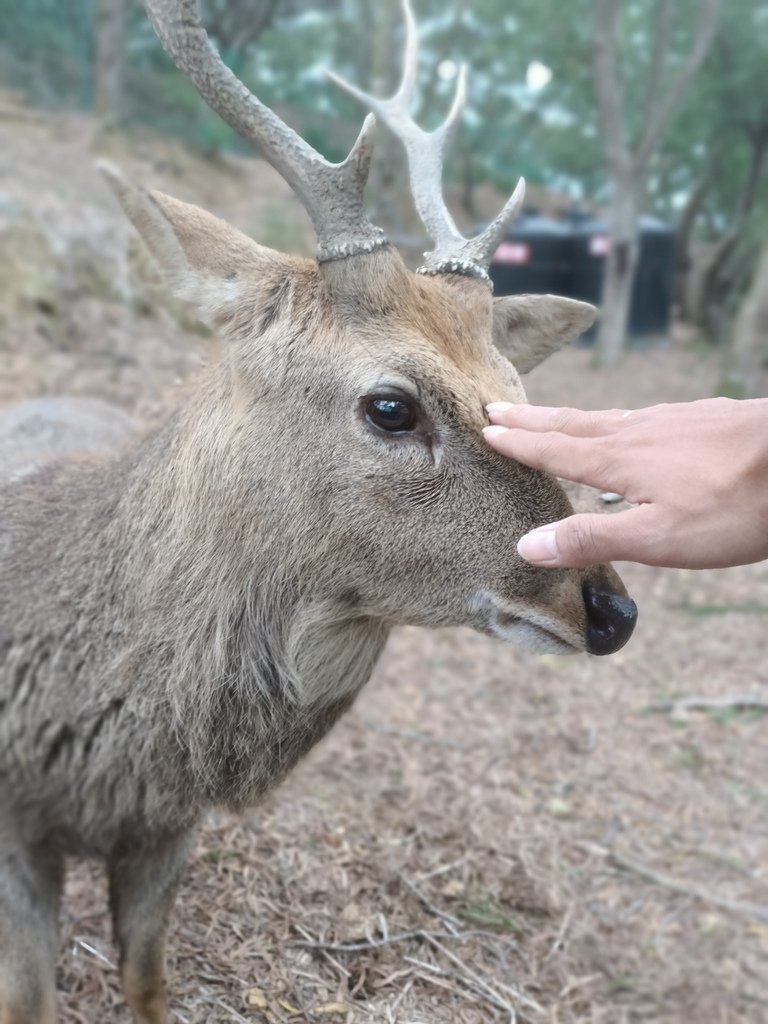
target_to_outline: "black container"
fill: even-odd
[[[566,222],[544,217],[532,210],[522,214],[495,253],[490,269],[495,294],[565,294],[571,272],[571,226]]]
[[[674,230],[665,222],[646,216],[641,219],[640,249],[631,302],[629,331],[632,336],[639,337],[665,334],[669,331],[673,298],[673,288],[675,268],[675,246],[676,236]]]
[[[562,221],[531,214],[523,215],[494,255],[490,270],[495,294],[550,293],[583,300],[597,305],[601,302],[606,258],[611,245],[610,226],[605,220],[577,212]],[[645,215],[640,222],[640,246],[630,305],[628,332],[633,338],[667,333],[670,325],[674,275],[675,231],[669,224]],[[594,327],[584,338],[588,341],[595,333]]]

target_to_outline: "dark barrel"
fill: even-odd
[[[553,293],[600,305],[606,259],[611,243],[610,224],[605,220],[580,211],[576,211],[561,219],[553,219],[529,212],[523,215],[499,247],[490,268],[495,294]],[[667,334],[670,325],[674,276],[675,230],[671,225],[650,216],[643,216],[640,222],[640,246],[630,306],[628,333],[635,338]],[[585,337],[588,341],[596,332],[593,327]]]
[[[494,284],[494,291],[496,295],[519,294],[554,294],[567,295],[568,279],[571,272],[571,229],[569,223],[543,216],[530,210],[521,215],[496,252],[490,267],[490,275]]]

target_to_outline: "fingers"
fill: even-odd
[[[665,530],[656,509],[646,504],[615,515],[597,514],[578,514],[556,523],[541,527],[522,537],[518,544],[518,553],[525,559],[536,565],[549,568],[579,568],[598,563],[620,560],[633,561],[651,565],[678,566],[674,552],[667,550]]]
[[[502,454],[530,466],[576,482],[599,488],[621,492],[620,482],[616,478],[612,467],[613,459],[605,449],[600,439],[589,439],[552,432],[536,432],[493,425],[483,429],[485,440],[496,450]]]
[[[490,404],[486,407],[491,423],[511,428],[519,428],[536,432],[556,432],[575,437],[594,437],[612,433],[621,428],[631,413],[623,410],[584,411],[570,408],[555,408],[499,402]]]

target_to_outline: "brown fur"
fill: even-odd
[[[161,429],[127,436],[107,453],[72,454],[78,411],[61,454],[29,454],[30,472],[0,475],[0,1024],[51,1024],[56,917],[63,855],[101,856],[107,861],[125,992],[138,1024],[157,1024],[164,1019],[162,949],[174,893],[190,832],[207,807],[251,805],[280,779],[350,705],[369,675],[393,624],[468,625],[507,639],[526,639],[539,649],[584,649],[587,622],[581,588],[588,578],[624,591],[612,570],[544,571],[520,561],[514,545],[523,531],[569,513],[569,504],[555,480],[495,455],[479,436],[487,400],[524,398],[518,375],[491,341],[505,345],[509,321],[524,325],[528,355],[579,332],[587,315],[581,305],[540,296],[516,316],[498,316],[484,284],[456,277],[415,277],[391,249],[318,266],[262,248],[202,211],[119,184],[118,193],[179,294],[192,298],[229,341],[220,362],[205,371]],[[417,397],[421,422],[412,436],[384,435],[366,422],[363,398],[398,387]],[[546,327],[536,334],[537,307]]]

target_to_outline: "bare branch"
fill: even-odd
[[[630,159],[630,151],[627,143],[624,119],[624,88],[618,65],[618,52],[619,0],[596,0],[595,10],[596,20],[594,35],[593,67],[600,128],[607,160],[613,174],[624,173],[627,169]]]
[[[672,22],[672,0],[657,0],[654,12],[651,46],[652,51],[647,83],[642,125],[647,123],[658,102],[664,76],[664,63],[668,56],[670,43]]]
[[[723,0],[701,0],[692,46],[680,69],[673,79],[666,84],[653,109],[649,109],[647,118],[635,156],[636,166],[645,168],[657,149],[672,118],[679,107],[689,86],[700,68],[711,46],[717,30]]]
[[[209,0],[210,16],[207,20],[209,34],[216,40],[222,49],[238,53],[255,42],[273,23],[280,0],[263,0],[256,11],[253,3],[242,0],[224,0],[220,3],[211,4]]]

